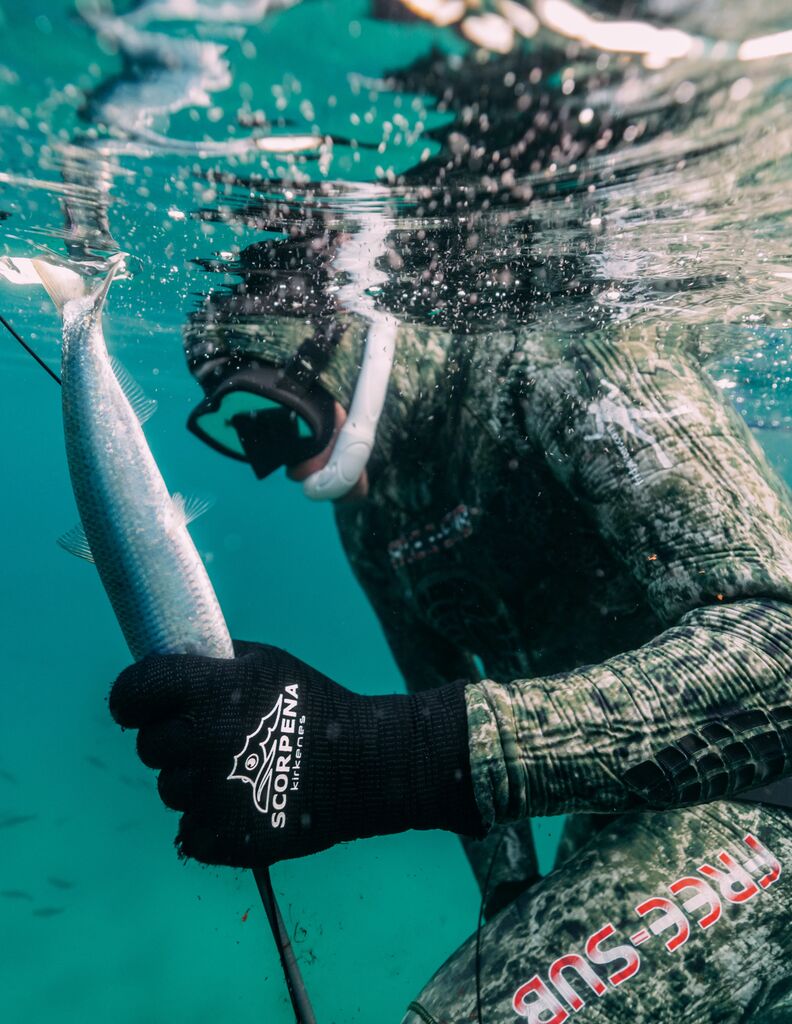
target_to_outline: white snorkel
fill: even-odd
[[[347,494],[358,481],[366,466],[373,448],[378,424],[385,401],[394,355],[398,322],[396,318],[377,309],[371,291],[386,280],[385,273],[376,269],[375,260],[384,254],[388,227],[387,219],[380,210],[362,210],[359,218],[360,230],[341,245],[335,260],[336,267],[348,276],[348,283],[338,291],[338,307],[364,317],[369,323],[362,364],[345,424],[339,432],[329,461],[324,467],[307,477],[303,483],[304,494],[314,500],[335,500]],[[353,188],[365,199],[376,193],[387,194],[387,190],[370,184],[347,187]]]

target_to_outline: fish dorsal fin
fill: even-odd
[[[177,492],[172,495],[172,502],[175,514],[182,520],[184,525],[188,525],[203,514],[210,509],[213,503],[212,499],[196,496],[186,496]]]
[[[90,562],[94,562],[94,557],[89,545],[84,529],[81,523],[75,524],[75,526],[58,538],[57,543],[60,547],[77,557]]]
[[[141,424],[145,423],[157,411],[157,401],[146,396],[143,390],[117,358],[112,356],[110,358],[112,369],[121,389]]]

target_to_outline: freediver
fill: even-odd
[[[407,1011],[405,1024],[459,1021],[561,1023],[577,1010],[584,1022],[788,1022],[792,1017],[788,930],[792,741],[792,499],[740,416],[699,364],[690,326],[615,319],[553,331],[527,313],[508,329],[496,317],[507,301],[531,307],[554,292],[534,260],[502,280],[505,298],[473,306],[431,294],[437,267],[469,278],[479,248],[465,249],[465,237],[392,241],[387,226],[358,225],[379,240],[358,278],[367,282],[402,244],[378,300],[360,310],[345,306],[328,284],[340,263],[349,274],[351,236],[316,219],[311,230],[248,247],[236,268],[244,283],[227,298],[214,292],[186,329],[187,362],[207,395],[190,422],[199,437],[265,476],[282,466],[315,497],[330,494],[344,550],[380,621],[410,693],[387,696],[355,695],[279,648],[239,643],[234,662],[174,655],[147,658],[122,672],[111,691],[110,710],[121,725],[138,729],[139,757],[159,774],[161,799],[182,814],[177,841],[182,854],[207,863],[249,867],[320,851],[339,842],[411,829],[447,829],[461,834],[486,900],[487,923],[441,967]],[[553,873],[539,879],[529,819],[569,814]],[[351,412],[384,375],[387,389],[374,434],[362,440]],[[580,294],[579,267],[565,268],[567,293]],[[405,280],[418,308],[397,308]],[[392,350],[386,342],[394,311],[400,316]],[[428,324],[423,306],[441,313]]]

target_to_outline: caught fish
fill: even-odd
[[[0,897],[10,900],[19,900],[32,901],[33,899],[32,895],[26,891],[18,889],[12,889],[10,890],[4,890],[0,891]]]
[[[120,255],[112,260],[105,280],[89,282],[72,270],[37,260],[31,262],[63,318],[62,377],[63,423],[70,477],[82,524],[60,542],[74,553],[95,563],[132,655],[138,659],[149,653],[193,653],[225,658],[233,657],[231,640],[211,583],[186,526],[200,510],[178,495],[170,495],[147,443],[141,424],[153,406],[110,360],[102,328],[102,311],[110,285],[124,262]]]
[[[8,815],[0,818],[0,829],[8,828],[18,826],[34,820],[38,816],[34,815]]]

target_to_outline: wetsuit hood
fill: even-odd
[[[253,313],[229,316],[225,310],[217,310],[209,298],[203,310],[193,315],[184,331],[185,354],[190,372],[200,381],[207,365],[227,360],[237,364],[260,363],[265,366],[280,369],[287,365],[315,329],[310,321],[285,316],[257,315]],[[340,336],[334,351],[318,378],[318,383],[348,411],[359,373],[367,326],[354,317],[342,316],[336,319]]]

